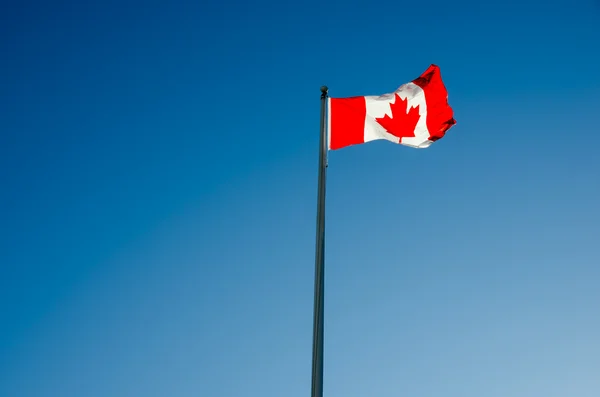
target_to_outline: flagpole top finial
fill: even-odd
[[[328,92],[328,87],[326,86],[321,86],[320,91],[321,89],[322,95],[321,93],[321,98],[323,99],[327,98]]]

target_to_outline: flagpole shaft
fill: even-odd
[[[319,156],[318,191],[317,210],[315,273],[313,336],[312,379],[312,384],[311,397],[323,397],[323,372],[324,320],[324,268],[325,246],[325,202],[326,180],[327,156],[326,119],[326,107],[328,88],[324,85],[321,89],[320,151]]]

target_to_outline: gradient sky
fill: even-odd
[[[600,393],[600,155],[600,4],[596,0],[479,2],[315,1],[292,3],[271,0],[170,2],[124,0],[89,3],[81,1],[23,1],[3,4],[0,22],[0,397],[188,397],[305,397],[310,395],[314,254],[320,85],[327,84],[333,97],[383,94],[419,76],[432,62],[440,66],[458,124],[429,149],[419,150],[379,141],[335,151],[328,158],[325,353],[325,397],[597,397]]]

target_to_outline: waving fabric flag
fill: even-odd
[[[425,148],[444,136],[445,132],[457,123],[453,117],[453,112],[447,101],[447,91],[443,83],[438,65],[431,65],[420,77],[399,87],[395,92],[378,96],[363,96],[344,98],[329,98],[328,115],[329,149],[333,150],[378,139],[384,139],[400,144],[418,148]]]

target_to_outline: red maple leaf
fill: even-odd
[[[390,105],[392,115],[391,119],[387,114],[382,118],[376,118],[376,121],[389,133],[399,138],[408,137],[414,137],[415,135],[414,131],[417,123],[420,117],[419,112],[419,106],[411,107],[407,112],[408,103],[407,99],[401,99],[398,94],[395,94],[395,102]]]

